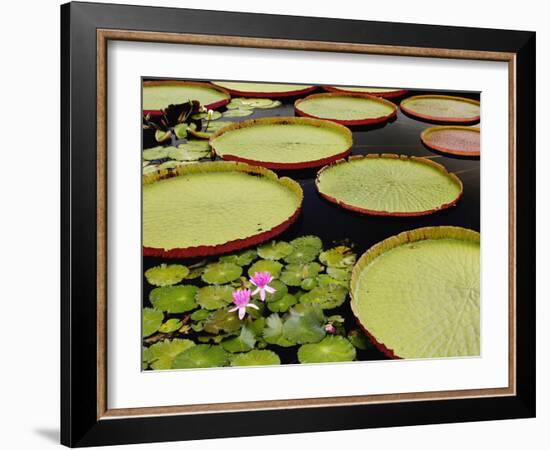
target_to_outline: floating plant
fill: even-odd
[[[301,346],[298,351],[298,358],[301,363],[306,364],[313,363],[342,362],[353,361],[356,356],[356,352],[355,347],[351,344],[349,340],[341,336],[327,336],[320,341],[319,343],[307,344]]]
[[[480,156],[480,128],[464,126],[438,126],[429,128],[423,131],[420,136],[422,143],[431,149],[447,154],[462,156]]]
[[[152,369],[159,370],[171,369],[174,359],[177,355],[196,345],[193,341],[186,339],[174,339],[172,340],[166,340],[158,342],[143,350],[143,361],[149,365]]]
[[[352,145],[352,134],[346,127],[329,121],[308,118],[292,117],[273,117],[269,118],[251,119],[233,123],[224,127],[216,132],[210,139],[210,143],[216,154],[225,160],[246,162],[269,168],[280,169],[300,169],[320,166],[343,157],[350,153]]]
[[[324,86],[324,89],[329,92],[344,93],[358,93],[367,94],[373,96],[385,98],[392,98],[399,97],[406,94],[408,91],[404,89],[392,88],[359,87],[332,86]]]
[[[188,275],[190,271],[187,267],[180,264],[163,264],[150,268],[145,273],[145,277],[150,284],[157,286],[166,286],[175,284],[180,282]]]
[[[231,109],[223,113],[223,118],[244,117],[249,116],[253,114],[253,111],[250,109]]]
[[[296,113],[301,116],[330,120],[345,125],[352,126],[376,124],[385,122],[395,117],[397,113],[397,108],[394,103],[384,99],[357,93],[323,93],[321,94],[314,94],[296,101],[294,105]]]
[[[231,82],[212,81],[211,83],[214,85],[222,88],[234,95],[238,95],[246,97],[255,97],[278,98],[302,95],[311,92],[316,89],[316,86],[295,84],[261,83]]]
[[[295,239],[289,243],[293,248],[293,252],[283,258],[288,263],[304,264],[315,260],[321,251],[323,245],[321,239],[316,236],[304,236]]]
[[[324,168],[317,174],[316,185],[319,193],[328,200],[344,208],[365,214],[395,216],[416,216],[429,214],[455,205],[462,195],[463,184],[457,176],[446,171],[445,167],[426,158],[403,156],[388,154],[370,154],[366,156],[350,157],[348,161],[342,160]]]
[[[402,111],[414,117],[429,121],[451,123],[465,123],[476,122],[480,120],[480,102],[472,99],[452,96],[440,95],[421,95],[410,97],[404,100],[399,104]]]
[[[161,171],[144,177],[143,196],[143,238],[144,254],[152,256],[181,257],[202,256],[222,253],[263,242],[282,232],[295,221],[300,211],[303,193],[298,183],[286,177],[280,178],[274,173],[266,169],[241,163],[223,162],[206,162],[199,164],[191,164],[178,167],[170,173]]]
[[[255,350],[257,349],[244,353],[237,354],[231,357],[231,366],[253,366],[274,365],[278,365],[281,363],[278,355],[272,351],[268,350]]]
[[[480,256],[479,233],[459,227],[443,226],[422,228],[405,232],[389,238],[375,245],[362,255],[354,269],[351,282],[352,309],[359,322],[369,335],[375,345],[389,356],[404,358],[427,358],[480,355]]]
[[[161,327],[162,323],[164,317],[163,312],[153,308],[144,308],[142,312],[142,336],[145,337],[149,336],[156,332]]]
[[[160,110],[172,104],[179,104],[194,100],[209,109],[216,109],[227,104],[230,100],[230,96],[227,91],[222,88],[207,83],[187,81],[174,81],[145,81],[143,84],[143,108],[144,112],[154,114],[160,114]]]
[[[196,300],[198,305],[207,310],[215,310],[228,305],[232,302],[233,287],[227,285],[221,286],[213,285],[215,286],[207,286],[200,288],[196,296]]]
[[[173,359],[172,368],[175,369],[200,368],[220,367],[227,365],[229,361],[227,352],[222,347],[215,345],[200,344],[191,347],[179,354]]]
[[[198,288],[192,285],[178,285],[174,286],[166,286],[158,287],[152,290],[149,297],[151,303],[156,309],[170,313],[180,313],[192,310],[196,307],[196,302],[195,298],[197,294]]]

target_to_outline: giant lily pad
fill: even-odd
[[[319,193],[328,200],[337,204],[343,208],[366,214],[396,216],[416,216],[429,214],[455,205],[462,194],[462,183],[457,176],[447,171],[444,166],[424,158],[384,154],[384,155],[371,154],[366,156],[352,157],[347,161],[343,160],[322,169],[317,175],[316,184]]]
[[[207,162],[181,166],[168,173],[163,171],[144,176],[143,197],[143,251],[145,256],[184,257],[203,256],[228,252],[263,242],[286,230],[298,217],[304,195],[298,183],[286,177],[278,178],[276,174],[264,168],[231,162]]]
[[[480,355],[480,256],[479,233],[464,228],[444,226],[422,228],[401,233],[377,244],[363,254],[354,268],[351,283],[351,307],[356,317],[378,348],[390,356],[405,358],[429,358]]]
[[[150,284],[157,286],[163,286],[172,285],[178,283],[188,275],[190,271],[187,267],[179,264],[160,264],[162,265],[149,268],[145,273],[145,277]]]
[[[159,310],[171,313],[180,313],[192,310],[196,307],[195,297],[197,293],[198,289],[196,286],[190,285],[179,285],[175,286],[164,286],[153,289],[150,293],[149,298],[154,307]]]
[[[247,97],[256,97],[277,98],[301,95],[308,93],[316,89],[315,86],[308,85],[292,84],[270,83],[225,82],[219,81],[213,81],[212,84],[223,88],[232,94]]]
[[[384,99],[361,94],[347,93],[324,93],[322,94],[314,94],[295,102],[295,109],[297,113],[302,116],[330,120],[341,124],[350,126],[383,123],[396,116],[397,112],[397,107],[391,102]]]
[[[297,117],[274,117],[268,118],[252,119],[234,123],[219,130],[211,137],[210,143],[217,155],[226,160],[247,162],[265,167],[279,169],[300,169],[320,166],[343,157],[351,151],[352,143],[352,134],[346,127],[329,121]]]
[[[324,89],[329,92],[344,93],[358,93],[365,94],[378,97],[387,98],[393,98],[405,95],[408,91],[404,89],[396,88],[387,88],[365,87],[357,87],[335,86],[324,86]]]
[[[174,358],[179,354],[195,345],[193,341],[186,339],[175,339],[173,340],[167,340],[156,343],[143,350],[143,359],[150,364],[152,369],[161,370],[171,369]]]
[[[463,156],[480,156],[480,129],[478,128],[463,126],[438,126],[426,129],[422,132],[420,137],[422,142],[431,149],[442,152],[447,154]]]
[[[478,101],[466,98],[442,95],[420,95],[410,97],[402,101],[400,105],[402,111],[414,117],[429,121],[451,123],[468,123],[480,121],[480,104]]]
[[[280,365],[281,362],[279,356],[275,353],[269,350],[259,350],[255,349],[245,353],[240,353],[236,355],[231,358],[231,366],[252,366],[275,365]]]
[[[193,346],[179,354],[174,358],[172,366],[173,369],[204,368],[219,367],[227,365],[228,361],[228,355],[222,347],[215,345],[200,344]]]
[[[298,358],[301,364],[316,363],[339,362],[353,361],[356,356],[356,351],[354,346],[345,338],[341,336],[328,336],[317,343],[302,345],[298,350]]]
[[[160,110],[165,108],[172,104],[180,104],[189,102],[191,100],[196,100],[203,106],[209,109],[215,109],[225,105],[230,101],[230,96],[227,91],[222,88],[206,83],[186,81],[169,80],[171,81],[145,81],[143,84],[143,109],[145,113],[152,114],[160,114]]]

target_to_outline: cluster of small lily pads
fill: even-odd
[[[149,295],[150,306],[143,308],[143,369],[171,369],[281,364],[279,350],[286,349],[296,353],[292,362],[308,363],[353,361],[356,357],[356,348],[365,349],[368,345],[362,332],[333,311],[344,303],[348,295],[350,275],[357,256],[350,247],[341,245],[324,250],[322,242],[317,236],[303,236],[288,242],[273,240],[257,247],[222,256],[215,260],[204,260],[191,265],[175,264],[162,264],[149,269],[144,273],[148,283],[154,286]]]

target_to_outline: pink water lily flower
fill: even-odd
[[[241,321],[244,318],[246,313],[246,308],[249,307],[255,309],[259,309],[256,305],[250,302],[251,297],[251,293],[250,289],[238,289],[233,292],[232,295],[235,306],[228,311],[233,312],[238,310],[238,316]]]
[[[260,300],[265,301],[266,296],[266,292],[272,294],[277,290],[267,285],[274,279],[268,271],[263,272],[255,272],[253,276],[250,279],[250,281],[256,288],[252,294],[253,295],[260,293]]]

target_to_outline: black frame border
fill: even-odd
[[[306,432],[534,417],[536,408],[535,385],[535,66],[536,34],[532,32],[304,17],[104,4],[76,2],[61,6],[61,271],[61,443],[71,447]],[[97,256],[96,87],[96,29],[114,29],[349,43],[504,52],[516,55],[516,323],[516,396],[474,398],[236,412],[97,419]]]

